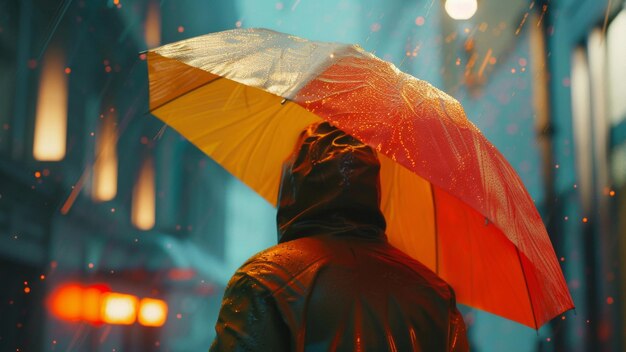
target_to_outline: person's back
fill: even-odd
[[[283,175],[278,210],[279,244],[252,257],[235,274],[228,286],[216,328],[217,336],[212,346],[211,351],[249,350],[256,351],[461,351],[468,350],[463,320],[457,309],[452,289],[426,267],[388,244],[384,231],[385,221],[379,209],[378,162],[372,150],[355,139],[326,124],[312,127],[304,133],[291,160],[287,162]]]

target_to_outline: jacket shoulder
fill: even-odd
[[[237,273],[244,274],[252,278],[273,292],[282,288],[289,282],[294,280],[304,280],[308,277],[315,274],[319,269],[326,262],[330,255],[325,249],[324,245],[313,239],[307,238],[302,238],[273,246],[254,255],[250,258],[238,269]]]

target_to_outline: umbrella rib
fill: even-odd
[[[438,276],[439,274],[439,254],[438,247],[439,249],[438,239],[438,235],[437,214],[437,210],[436,206],[435,195],[433,185],[429,183],[431,192],[431,196],[433,205],[433,220],[434,224],[435,246],[435,257],[436,261],[435,266],[435,271]]]
[[[221,76],[216,76],[216,78],[211,80],[196,87],[182,94],[176,96],[162,103],[161,104],[154,108],[148,109],[151,113],[168,104],[188,94],[208,85],[220,79],[225,78]]]
[[[538,330],[538,327],[535,312],[534,307],[530,293],[526,276],[523,263],[522,264],[521,255],[519,249],[517,246],[515,246],[518,258],[524,279],[524,281],[526,288],[533,317],[534,325],[536,330]]]

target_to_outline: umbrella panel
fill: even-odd
[[[388,224],[387,232],[390,243],[424,264],[454,287],[458,302],[470,305],[513,320],[533,328],[537,327],[517,249],[498,228],[491,223],[485,222],[485,217],[455,197],[432,185],[422,178],[383,155],[379,154],[381,165],[382,209]]]
[[[224,78],[218,79],[209,76],[196,80],[195,87],[180,96],[181,88],[175,84],[163,84],[151,89],[151,97],[154,90],[159,92],[159,101],[168,103],[162,104],[150,104],[158,107],[151,112],[183,135],[191,142],[227,170],[258,193],[270,203],[276,205],[282,163],[292,151],[300,132],[307,126],[321,119],[314,114],[291,102],[282,103],[284,98]],[[173,69],[179,76],[189,76],[201,71],[173,60],[158,56],[160,70],[165,65],[183,67],[179,70]],[[190,73],[184,73],[184,66],[189,68]]]
[[[381,197],[381,209],[384,213],[387,224],[387,232],[390,243],[421,262],[432,270],[437,271],[438,263],[437,242],[435,224],[435,212],[430,183],[405,168],[400,166],[393,160],[379,153],[378,156],[381,164],[380,179],[382,192]],[[416,234],[415,236],[407,236],[411,233]]]

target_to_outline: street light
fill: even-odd
[[[477,9],[477,0],[446,0],[445,5],[445,9],[450,17],[456,20],[466,20],[472,17],[476,13]]]

